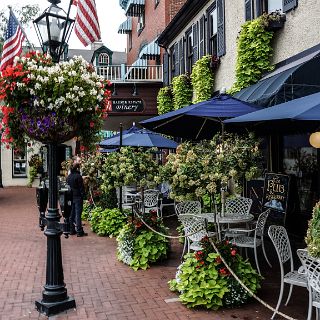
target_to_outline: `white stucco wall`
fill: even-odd
[[[274,53],[272,59],[272,63],[277,63],[316,45],[320,43],[320,0],[299,0],[297,8],[286,13],[286,21],[283,29],[276,32],[274,36],[273,43]],[[222,87],[231,88],[235,80],[235,70],[237,54],[237,39],[241,26],[245,21],[245,15],[244,0],[225,0],[225,26],[226,48],[226,54],[221,58],[221,62],[219,67],[215,74],[215,86],[214,90],[220,90]],[[169,46],[170,47],[179,39],[183,36],[193,23],[199,20],[200,16],[204,14],[207,8],[214,2],[210,1],[197,16],[196,15]]]
[[[1,149],[0,150],[1,154],[2,182],[4,187],[13,186],[27,186],[28,182],[28,178],[18,177],[13,177],[12,158],[12,149],[8,149],[4,146],[3,145]],[[29,169],[28,162],[29,160],[32,155],[38,153],[40,149],[41,144],[36,144],[38,145],[35,145],[32,152],[27,152],[27,174]],[[74,155],[75,145],[75,141],[73,140],[68,140],[70,141],[63,143],[67,146],[72,146],[72,151]],[[39,184],[39,180],[38,178],[34,181],[33,186],[38,186]]]

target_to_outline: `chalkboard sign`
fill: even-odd
[[[266,208],[270,208],[276,211],[286,213],[287,211],[287,207],[289,191],[289,186],[290,178],[288,175],[271,173],[266,173],[265,177],[264,188],[263,200],[262,205]]]
[[[142,99],[134,98],[126,99],[121,98],[117,99],[113,99],[111,100],[112,106],[112,112],[119,112],[123,113],[125,112],[129,113],[136,112],[140,112],[144,111],[144,104]]]

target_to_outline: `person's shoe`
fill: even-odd
[[[84,232],[80,232],[82,233],[77,233],[77,237],[81,237],[88,236],[88,233]]]

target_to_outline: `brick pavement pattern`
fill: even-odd
[[[262,319],[270,319],[271,313],[254,301],[241,308],[221,311],[190,310],[177,301],[173,302],[164,301],[178,296],[170,291],[166,282],[174,277],[182,248],[177,242],[172,242],[172,252],[168,260],[153,266],[148,270],[134,271],[116,259],[116,243],[115,239],[100,237],[91,232],[87,222],[84,229],[89,233],[89,237],[79,238],[73,236],[68,239],[62,238],[62,245],[64,276],[69,295],[75,297],[77,308],[51,317],[52,320],[124,320],[163,319],[178,320],[191,319],[214,320],[223,319],[228,320],[241,319],[245,320]],[[0,242],[0,320],[41,319],[48,318],[35,310],[35,300],[41,298],[41,293],[45,280],[46,238],[38,227],[38,213],[35,197],[35,189],[14,187],[0,189],[0,219],[1,223]],[[301,291],[297,295],[294,291],[290,306],[281,309],[298,319],[305,319],[307,310],[307,292]],[[279,278],[264,284],[264,288],[258,295],[275,304],[279,291]],[[278,260],[273,261],[276,269]]]

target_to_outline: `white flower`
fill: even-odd
[[[93,96],[97,95],[97,90],[95,89],[91,89],[90,91],[90,95],[94,95]]]
[[[34,106],[36,106],[34,107],[39,106],[39,101],[38,100],[34,100]]]
[[[41,89],[41,87],[40,83],[36,83],[35,86],[34,86],[36,90]]]

